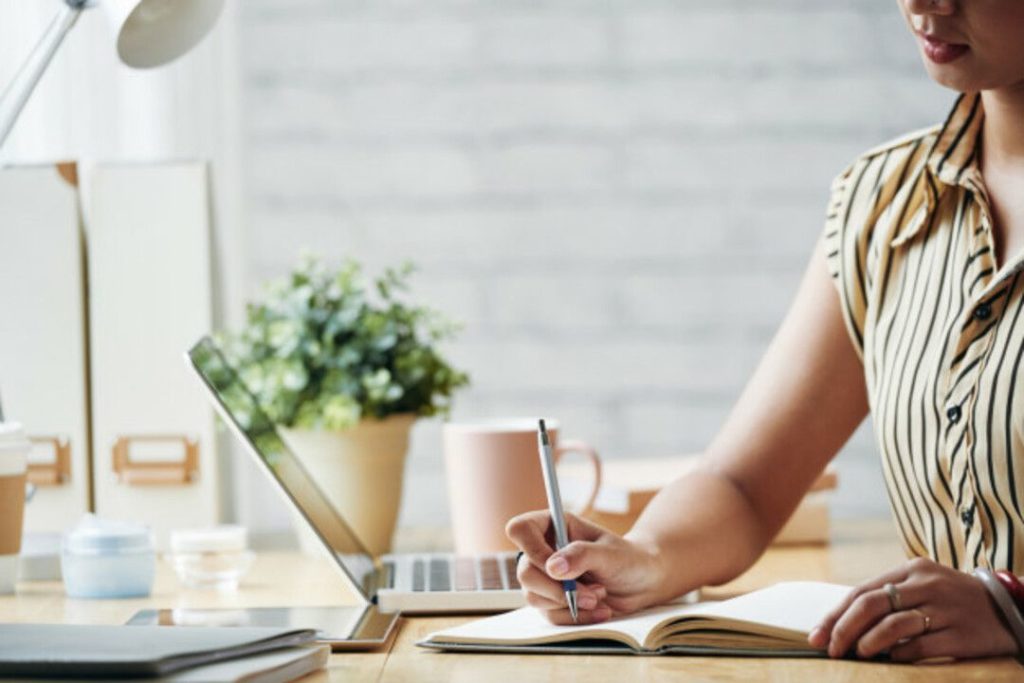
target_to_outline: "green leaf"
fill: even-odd
[[[342,430],[369,416],[381,418],[394,413],[446,414],[454,392],[468,384],[468,375],[451,367],[436,347],[440,342],[454,338],[461,328],[430,308],[410,305],[399,299],[409,292],[409,279],[416,268],[410,263],[386,269],[377,277],[367,281],[358,262],[350,260],[332,270],[311,254],[304,254],[291,275],[267,283],[263,299],[247,305],[245,326],[239,330],[217,334],[227,359],[238,368],[241,379],[268,418],[281,425]],[[257,420],[250,409],[246,419]]]

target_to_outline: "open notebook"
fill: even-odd
[[[825,653],[810,647],[807,642],[808,633],[830,610],[841,602],[851,589],[846,586],[814,582],[786,582],[724,601],[666,605],[593,626],[553,626],[534,608],[525,608],[433,633],[418,645],[441,650],[469,650],[498,652],[663,654],[667,653],[775,656],[821,656]]]

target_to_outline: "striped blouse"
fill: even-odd
[[[925,556],[962,570],[982,566],[1024,572],[1024,376],[1024,295],[1024,253],[1004,264],[996,263],[990,205],[977,163],[983,114],[979,95],[962,95],[944,124],[888,143],[859,157],[834,183],[823,237],[829,269],[838,290],[848,332],[862,360],[885,480],[899,532],[908,555]]]

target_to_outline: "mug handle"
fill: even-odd
[[[573,452],[584,454],[593,467],[593,482],[592,489],[581,509],[574,514],[584,516],[591,512],[600,488],[602,471],[600,459],[595,449],[583,440],[566,440],[559,442],[554,450],[553,457],[556,467],[563,455]]]

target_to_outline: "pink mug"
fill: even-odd
[[[538,419],[522,418],[444,424],[443,442],[455,551],[461,555],[516,550],[515,546],[507,539],[504,529],[508,520],[523,512],[548,508],[540,464],[537,439]],[[558,441],[559,422],[546,420],[547,430],[551,439],[556,464],[563,455],[572,452],[582,453],[592,464],[594,473],[592,488],[584,504],[577,514],[586,514],[591,508],[599,490],[601,479],[601,467],[598,454],[590,445],[578,440]]]

